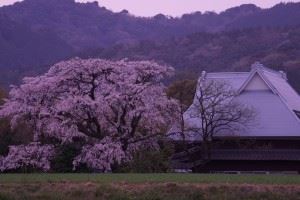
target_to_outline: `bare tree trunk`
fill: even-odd
[[[201,162],[203,166],[204,165],[208,163],[211,159],[211,142],[209,141],[203,140],[202,144],[201,147],[202,145],[201,152],[202,157],[201,160],[202,158]]]

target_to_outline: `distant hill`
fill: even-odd
[[[295,26],[299,25],[300,19],[300,3],[289,3],[285,4],[281,3],[282,4],[278,4],[271,8],[258,11],[259,12],[253,12],[252,14],[243,16],[238,18],[227,26],[226,29],[227,30],[242,29],[246,28],[267,27],[284,27]]]
[[[250,28],[270,27],[274,28],[285,27],[294,27],[300,24],[300,3],[279,4],[272,8],[268,9],[263,9],[251,4],[242,5],[238,7],[232,8],[218,14],[213,12],[197,13],[186,14],[179,18],[174,18],[159,14],[151,18],[139,17],[133,16],[125,10],[118,13],[113,12],[103,7],[100,7],[96,2],[92,3],[77,3],[73,0],[24,0],[13,5],[0,7],[0,73],[5,74],[5,78],[1,78],[0,83],[6,85],[17,82],[22,76],[27,75],[36,74],[46,70],[49,65],[83,52],[92,52],[96,49],[110,48],[110,52],[113,46],[122,44],[139,46],[141,41],[149,40],[153,43],[161,43],[165,40],[180,38],[199,32],[206,32],[208,38],[213,33],[217,33],[218,37],[222,37],[224,31],[244,30]],[[164,54],[174,54],[173,49]],[[181,63],[175,63],[176,66]],[[159,55],[164,57],[167,55]]]
[[[37,74],[42,70],[36,66],[45,66],[49,64],[73,55],[73,50],[67,43],[55,35],[48,31],[32,31],[29,27],[11,20],[6,16],[0,13],[0,72],[1,76],[0,81],[0,85],[7,85],[16,82],[24,73],[28,75],[33,74]]]
[[[91,48],[105,47],[121,43],[131,43],[143,39],[162,39],[172,36],[181,36],[198,32],[214,32],[244,28],[259,27],[282,27],[300,24],[300,3],[279,4],[269,9],[262,9],[252,4],[247,4],[232,8],[218,14],[213,12],[197,13],[186,14],[179,18],[174,18],[159,14],[150,18],[140,17],[136,17],[132,15],[125,10],[119,13],[115,13],[109,10],[104,7],[100,7],[97,2],[89,3],[76,3],[75,0],[24,0],[24,1],[0,8],[0,12],[5,14],[14,21],[26,25],[35,31],[51,31],[65,41],[76,50],[79,51]]]
[[[91,57],[97,57],[111,59],[117,59],[126,58],[134,60],[154,60],[174,66],[177,70],[177,78],[197,78],[203,69],[210,72],[217,71],[249,71],[251,66],[254,62],[259,61],[268,67],[287,72],[289,80],[296,89],[300,92],[300,27],[296,28],[256,28],[216,33],[199,33],[179,38],[173,38],[162,42],[154,41],[141,41],[140,43],[133,45],[124,44],[115,46],[111,48],[99,49],[95,51],[86,52],[80,56],[84,58]]]

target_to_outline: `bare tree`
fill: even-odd
[[[197,80],[180,80],[182,81],[177,81],[170,85],[167,91],[167,95],[172,98],[176,99],[178,102],[178,108],[177,112],[176,112],[179,123],[176,125],[180,126],[175,130],[179,129],[178,133],[182,139],[183,140],[185,140],[185,133],[184,135],[185,125],[184,114],[192,103],[193,103],[193,99],[195,94],[197,84]]]
[[[198,83],[198,85],[193,104],[186,113],[186,120],[190,123],[184,128],[186,132],[192,133],[196,137],[200,138],[201,142],[201,152],[199,162],[204,164],[211,160],[212,142],[215,136],[228,135],[232,134],[233,135],[238,133],[252,124],[255,117],[255,111],[253,108],[242,103],[236,97],[237,94],[230,84],[226,82],[209,80],[201,79]]]
[[[187,129],[186,121],[184,118],[184,114],[193,102],[197,84],[197,80],[179,80],[181,81],[177,81],[170,85],[167,91],[168,96],[177,100],[178,102],[178,110],[176,110],[177,122],[173,127],[173,129],[169,132],[171,136],[175,135],[181,139],[176,144],[180,146],[179,151],[183,151],[185,155],[184,154],[184,159],[188,158],[188,160],[194,161],[193,156],[191,152],[192,149],[190,145],[191,142],[187,138],[185,133]],[[193,165],[195,164],[194,162]]]

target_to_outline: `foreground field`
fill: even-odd
[[[0,177],[0,200],[24,200],[28,199],[36,200],[40,199],[57,200],[78,200],[83,199],[96,200],[125,200],[129,199],[140,200],[224,200],[233,200],[237,199],[250,200],[257,200],[261,199],[268,200],[292,200],[300,199],[300,176],[276,175],[212,175],[190,174],[90,174],[33,174],[29,175],[23,174],[2,174]]]
[[[198,184],[207,183],[214,183],[237,184],[262,184],[295,185],[300,185],[300,176],[296,175],[238,175],[216,174],[178,174],[167,173],[163,174],[0,174],[0,184],[13,183],[25,183],[58,182],[94,182],[107,184],[108,183],[121,183],[119,182],[126,183],[191,183],[200,183]]]

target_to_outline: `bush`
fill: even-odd
[[[77,143],[68,143],[70,144],[60,145],[56,151],[56,155],[55,157],[51,162],[51,169],[55,172],[65,173],[69,172],[73,172],[73,161],[76,156],[80,153],[81,149],[81,144]]]
[[[170,170],[170,158],[174,151],[174,147],[171,143],[167,142],[160,142],[159,148],[158,150],[142,149],[136,153],[134,154],[133,159],[131,162],[124,164],[121,166],[115,166],[114,172],[121,172],[142,173],[160,173],[169,172]]]

